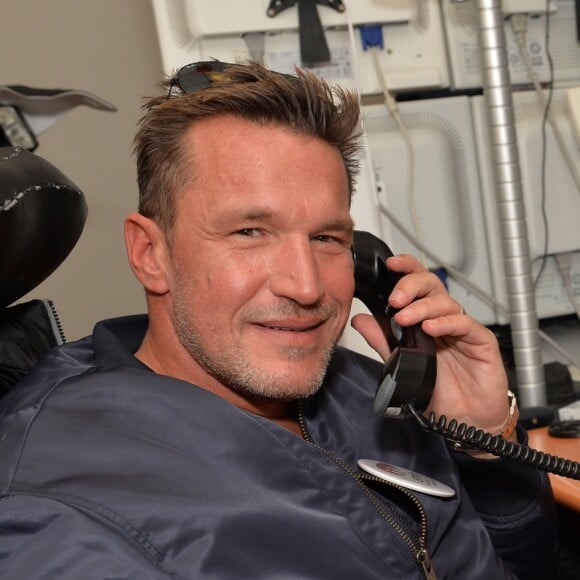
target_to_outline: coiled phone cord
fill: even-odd
[[[504,458],[517,461],[544,471],[580,481],[580,463],[572,460],[551,455],[518,443],[508,441],[499,435],[492,435],[482,430],[453,419],[449,421],[445,415],[438,417],[432,411],[427,418],[423,417],[411,404],[406,404],[407,408],[425,431],[433,432],[441,435],[453,444],[457,443],[463,446],[480,450]]]

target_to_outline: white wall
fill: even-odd
[[[115,104],[119,111],[108,113],[82,106],[75,108],[41,135],[36,153],[54,164],[84,191],[89,209],[87,224],[80,240],[64,263],[42,284],[22,299],[51,298],[57,307],[67,338],[71,340],[88,334],[97,320],[116,315],[145,311],[143,292],[127,266],[122,236],[122,222],[125,215],[137,207],[137,196],[134,163],[131,152],[133,136],[140,113],[141,97],[156,93],[155,85],[163,72],[150,0],[19,0],[3,3],[0,18],[0,84],[18,84],[46,88],[71,88],[89,91]]]

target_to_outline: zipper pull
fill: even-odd
[[[437,580],[435,572],[433,568],[429,553],[426,549],[422,549],[417,553],[416,558],[427,580]]]

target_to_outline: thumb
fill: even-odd
[[[357,314],[351,318],[351,326],[363,337],[367,344],[377,352],[385,362],[390,357],[390,350],[387,341],[377,321],[372,315],[366,314]]]

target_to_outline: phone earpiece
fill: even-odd
[[[395,285],[402,276],[388,269],[384,261],[393,254],[389,248],[381,239],[367,232],[355,231],[353,241],[353,256],[355,267],[355,297],[363,302],[376,319],[387,340],[391,354],[384,368],[375,397],[374,407],[375,414],[390,417],[404,418],[411,415],[406,406],[410,404],[419,412],[424,411],[428,405],[434,388],[436,377],[436,353],[433,339],[422,331],[419,325],[408,327],[400,327],[393,318],[397,311],[388,304],[388,298]]]

